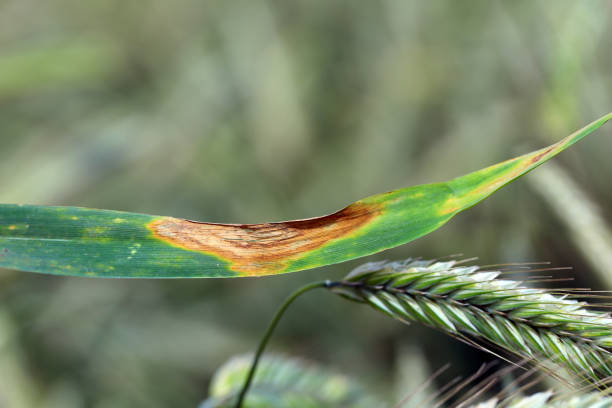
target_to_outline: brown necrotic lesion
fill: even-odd
[[[345,237],[366,224],[380,212],[378,206],[369,204],[355,203],[333,214],[315,218],[282,222],[255,224],[223,224],[199,222],[169,217],[159,218],[148,225],[156,238],[188,250],[199,251],[219,257],[229,262],[231,270],[247,275],[263,275],[281,272],[286,267],[288,262],[299,257],[305,253],[319,248],[330,241]]]

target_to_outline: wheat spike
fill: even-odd
[[[415,321],[444,331],[469,343],[490,344],[538,363],[554,362],[561,365],[581,378],[593,382],[612,375],[612,318],[606,313],[592,310],[587,303],[571,299],[568,294],[556,295],[552,290],[529,288],[520,281],[500,278],[501,272],[480,270],[478,266],[464,266],[455,261],[444,262],[412,260],[397,262],[381,262],[365,264],[352,271],[343,281],[330,283],[329,287],[335,292],[352,300],[366,303],[392,317],[402,321]]]
[[[243,407],[274,408],[300,407],[317,408],[375,408],[383,406],[360,385],[347,376],[338,374],[327,368],[304,360],[276,355],[263,357],[258,371],[254,379],[253,386]],[[234,357],[217,370],[210,386],[210,397],[199,406],[199,408],[230,408],[234,406],[237,394],[243,383],[252,360],[251,354]]]
[[[548,391],[517,399],[510,402],[500,402],[494,399],[475,405],[469,408],[562,408],[608,408],[612,407],[612,398],[605,395],[600,394],[596,392],[578,395],[563,399],[554,397],[552,392]]]

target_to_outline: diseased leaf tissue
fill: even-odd
[[[131,213],[70,207],[58,207],[0,204],[0,267],[51,274],[102,277],[163,278],[262,276],[298,271],[341,262],[368,255],[412,241],[440,227],[456,214],[474,205],[500,188],[548,160],[601,126],[612,117],[611,112],[551,146],[457,178],[448,182],[415,186],[377,195],[358,201],[335,213],[318,218],[261,224],[218,224]]]

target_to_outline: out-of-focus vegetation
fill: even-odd
[[[281,408],[328,408],[332,407],[375,408],[383,406],[379,397],[370,396],[365,389],[348,376],[332,372],[327,368],[300,360],[283,356],[265,356],[261,361],[249,392],[243,403],[242,407]],[[220,367],[215,374],[211,382],[209,399],[202,403],[198,408],[229,408],[235,406],[237,397],[252,362],[253,355],[235,356]]]
[[[133,211],[220,222],[255,222],[308,217],[330,212],[367,195],[414,184],[444,180],[552,142],[612,109],[612,84],[612,9],[608,1],[384,1],[355,3],[350,1],[160,1],[139,2],[50,0],[45,2],[6,0],[0,4],[0,202],[73,205]],[[10,407],[194,407],[205,397],[213,371],[231,355],[252,350],[275,307],[290,290],[309,280],[341,277],[357,263],[279,277],[239,280],[133,281],[62,278],[4,271],[0,275],[0,400]],[[402,395],[408,350],[420,350],[430,371],[451,360],[453,373],[470,373],[487,357],[429,330],[404,326],[323,293],[312,293],[294,305],[271,343],[272,349],[321,361],[376,387],[383,394]],[[517,182],[424,239],[373,258],[438,257],[458,252],[481,257],[480,264],[544,260],[575,267],[576,285],[608,290],[570,229],[527,182]],[[607,224],[612,218],[610,130],[605,128],[556,160],[574,178]]]

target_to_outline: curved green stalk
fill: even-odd
[[[266,330],[259,344],[243,386],[240,392],[236,403],[235,408],[241,408],[244,399],[248,391],[256,371],[260,358],[275,328],[286,310],[293,302],[297,298],[301,295],[313,289],[322,288],[329,286],[329,281],[321,281],[306,285],[297,290],[285,299],[283,303],[276,312],[272,320]]]

